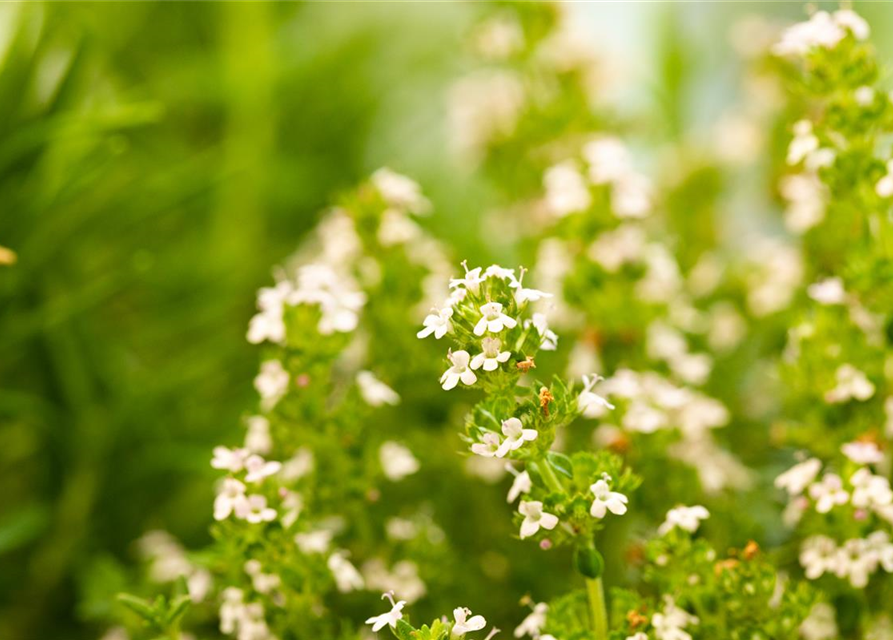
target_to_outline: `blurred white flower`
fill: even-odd
[[[390,593],[386,593],[382,595],[383,600],[386,596],[390,601],[392,605],[391,610],[383,614],[366,619],[366,623],[372,625],[372,631],[376,632],[386,626],[396,628],[397,622],[403,618],[402,610],[407,602],[401,600],[396,603]]]
[[[858,464],[878,464],[884,460],[884,456],[876,443],[869,441],[856,441],[846,443],[841,446],[842,453],[848,458]]]
[[[361,395],[366,403],[373,407],[378,407],[384,405],[396,405],[400,403],[400,396],[390,387],[381,381],[371,371],[361,371],[357,373],[356,379]]]
[[[536,638],[540,637],[542,628],[545,624],[549,607],[547,603],[537,603],[533,608],[533,610],[513,632],[514,638],[520,638],[526,635]]]
[[[548,169],[545,174],[543,180],[545,191],[545,202],[547,210],[553,215],[560,218],[588,209],[592,201],[592,197],[583,177],[573,161],[567,160]]]
[[[250,453],[247,448],[240,448],[232,449],[222,446],[218,446],[213,449],[213,458],[211,461],[211,467],[217,469],[226,470],[232,473],[236,473],[242,470]]]
[[[822,464],[817,458],[811,458],[794,466],[777,477],[774,482],[775,486],[780,489],[784,489],[791,496],[796,496],[801,495],[816,477],[821,469]]]
[[[269,360],[262,363],[259,374],[254,378],[254,385],[256,389],[261,397],[261,405],[264,410],[269,410],[273,408],[287,391],[290,378],[288,373],[284,368],[279,360]]]
[[[274,475],[280,471],[282,467],[281,463],[274,461],[265,461],[259,454],[253,454],[245,460],[245,469],[246,471],[245,482],[252,483],[258,483],[270,476]]]
[[[372,174],[371,181],[384,199],[391,206],[414,214],[427,214],[430,210],[430,203],[422,194],[419,185],[410,178],[384,167],[379,169]]]
[[[243,511],[247,499],[245,495],[245,485],[241,482],[233,478],[225,478],[217,495],[214,502],[214,519],[220,521],[226,519],[235,511]]]
[[[665,596],[664,606],[661,612],[657,612],[652,615],[651,623],[654,628],[655,636],[660,640],[691,640],[692,636],[684,629],[690,625],[696,625],[700,622],[697,617],[678,607],[670,596]]]
[[[506,470],[514,475],[514,479],[507,496],[507,503],[513,503],[520,495],[529,493],[532,487],[532,481],[529,474],[526,470],[519,473],[515,471],[511,464],[506,463]]]
[[[271,438],[269,421],[264,416],[255,415],[246,419],[247,431],[244,444],[246,449],[250,452],[265,455],[271,451],[273,443]]]
[[[379,450],[379,456],[382,467],[387,478],[392,481],[398,481],[417,472],[420,467],[419,463],[410,450],[404,446],[392,441],[389,441],[382,444]]]
[[[831,473],[826,473],[819,482],[815,482],[809,486],[809,495],[815,502],[816,511],[820,513],[828,513],[835,506],[844,504],[849,501],[849,493],[843,489],[843,484],[841,479],[838,475]]]
[[[605,379],[595,373],[590,376],[583,375],[583,389],[577,399],[577,406],[583,417],[590,418],[597,418],[603,416],[606,409],[613,410],[615,407],[603,397],[597,394],[592,390],[599,381]]]
[[[690,533],[696,532],[699,527],[701,522],[709,517],[709,513],[706,508],[700,505],[693,506],[680,506],[672,509],[667,513],[665,521],[660,526],[658,530],[659,535],[665,535],[674,528],[679,528]]]
[[[842,280],[838,277],[829,277],[811,284],[807,289],[808,296],[823,305],[839,305],[846,303],[846,294]]]
[[[875,391],[875,386],[863,373],[850,364],[843,364],[836,370],[835,374],[837,385],[824,394],[825,401],[832,404],[846,402],[852,399],[863,401],[867,400],[873,396]]]
[[[365,583],[361,574],[347,558],[347,551],[341,550],[337,550],[330,555],[327,561],[327,565],[335,580],[338,592],[345,593],[364,588]],[[378,625],[377,623],[373,630],[377,630],[385,624]],[[386,613],[381,616],[377,618],[383,618]],[[397,624],[395,619],[393,624]],[[402,602],[400,608],[402,609]]]

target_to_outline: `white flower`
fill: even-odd
[[[245,481],[249,483],[259,483],[265,478],[273,475],[279,472],[282,467],[281,463],[273,461],[265,461],[260,455],[254,454],[247,458],[245,465],[246,472]]]
[[[672,598],[665,596],[665,603],[663,611],[653,614],[651,621],[656,637],[660,640],[691,640],[691,635],[683,629],[690,625],[696,625],[700,622],[697,617],[676,606]]]
[[[214,456],[211,462],[212,468],[229,471],[233,473],[236,473],[242,470],[249,455],[249,450],[242,448],[231,449],[222,446],[214,447],[213,452]]]
[[[426,316],[423,322],[424,328],[417,333],[417,337],[421,339],[433,334],[437,340],[445,336],[452,328],[450,319],[453,314],[453,308],[448,306],[439,310],[434,308],[430,314]]]
[[[400,396],[391,388],[380,380],[371,371],[361,371],[357,373],[356,379],[361,395],[366,403],[374,407],[378,407],[386,404],[391,405],[397,405],[400,401]]]
[[[282,498],[281,505],[284,511],[281,517],[281,521],[284,528],[290,528],[297,520],[304,506],[302,497],[299,493],[282,489],[280,494]]]
[[[393,209],[388,209],[382,213],[382,218],[377,233],[377,237],[381,245],[387,247],[412,242],[418,240],[422,235],[422,229],[406,215],[400,211]]]
[[[793,233],[801,234],[820,223],[825,217],[826,207],[828,196],[827,188],[815,174],[809,173],[784,176],[779,183],[779,190],[781,195],[787,203],[784,214],[786,227]]]
[[[554,529],[559,520],[556,515],[543,512],[542,507],[542,502],[538,501],[522,501],[519,506],[519,512],[525,517],[521,524],[520,533],[521,540],[537,533],[541,527],[548,530]]]
[[[546,621],[546,617],[548,610],[548,603],[537,603],[531,612],[514,631],[513,633],[516,638],[520,638],[525,635],[529,635],[533,638],[540,638],[540,632]]]
[[[379,456],[382,467],[387,478],[392,481],[398,481],[417,472],[420,467],[419,463],[410,450],[404,446],[392,441],[387,441],[381,445],[379,452]]]
[[[557,347],[558,337],[553,331],[549,329],[548,322],[545,314],[537,312],[533,314],[531,318],[525,321],[525,328],[533,325],[541,338],[540,349],[547,351],[554,351]]]
[[[610,273],[615,273],[625,264],[639,262],[643,257],[646,245],[646,239],[644,231],[638,223],[624,223],[613,230],[601,233],[589,247],[586,254]]]
[[[841,448],[842,453],[848,458],[858,464],[878,464],[884,460],[884,456],[878,447],[874,442],[867,441],[861,442],[853,442],[845,443]]]
[[[591,195],[583,177],[573,161],[568,160],[549,168],[544,175],[543,182],[545,190],[545,203],[549,212],[559,218],[588,209],[592,201]]]
[[[223,482],[220,490],[214,501],[214,519],[220,521],[226,519],[235,511],[243,510],[243,506],[247,501],[245,494],[245,485],[241,482],[233,478],[226,478]]]
[[[615,182],[620,179],[631,171],[631,162],[628,150],[619,139],[612,137],[602,137],[591,140],[583,147],[582,154],[589,165],[589,177],[593,184],[603,184]]]
[[[838,277],[830,277],[812,284],[807,289],[808,296],[823,305],[838,305],[846,302],[846,293],[843,286],[842,280]]]
[[[668,532],[677,527],[691,533],[696,532],[699,527],[701,522],[709,517],[709,513],[707,509],[699,504],[694,506],[681,506],[671,509],[667,514],[665,522],[661,524],[658,530],[659,535],[666,535]]]
[[[405,601],[394,602],[392,594],[386,592],[381,599],[388,598],[392,605],[391,610],[378,616],[371,617],[366,620],[366,624],[372,624],[372,631],[376,632],[386,626],[396,628],[397,622],[403,618],[402,611],[406,603]]]
[[[870,106],[874,101],[876,93],[872,87],[868,86],[861,86],[855,90],[854,97],[857,104],[864,107]]]
[[[806,619],[802,622],[799,628],[800,635],[806,640],[833,640],[838,637],[839,633],[836,621],[836,612],[832,605],[822,602],[814,605]]]
[[[281,477],[284,482],[292,482],[298,480],[311,472],[314,467],[314,459],[312,451],[306,447],[300,447],[290,459],[284,462]]]
[[[882,198],[888,198],[893,196],[893,158],[886,163],[887,173],[875,184],[875,190],[878,196]]]
[[[471,369],[476,370],[482,367],[484,371],[493,371],[499,368],[499,364],[506,362],[512,354],[508,351],[500,351],[503,342],[498,338],[484,337],[481,344],[482,348],[482,353],[478,354],[471,359],[470,364]]]
[[[842,364],[837,370],[835,375],[837,384],[834,388],[825,393],[825,401],[829,403],[840,403],[855,399],[861,401],[867,400],[873,396],[875,391],[875,386],[863,373],[850,364]]]
[[[254,378],[254,385],[256,389],[261,397],[261,405],[266,410],[272,409],[286,392],[288,388],[290,378],[288,373],[279,360],[270,360],[262,363],[259,374]]]
[[[484,278],[488,278],[495,277],[504,280],[508,279],[513,283],[516,281],[514,271],[514,269],[505,268],[495,264],[488,266],[484,273]]]
[[[462,636],[469,632],[480,630],[486,626],[486,621],[484,617],[480,615],[472,616],[472,612],[467,608],[463,607],[459,607],[453,610],[455,621],[451,631],[451,635],[458,636]]]
[[[616,515],[622,515],[626,513],[628,500],[627,496],[618,492],[611,491],[606,479],[600,479],[590,486],[590,489],[594,495],[594,499],[590,509],[590,513],[592,517],[600,519],[604,517],[608,511]]]
[[[515,472],[513,468],[510,464],[506,464],[506,468],[510,473],[514,473],[515,475],[513,482],[507,495],[507,502],[512,503],[522,494],[528,494],[532,487],[532,482],[528,472],[524,471],[519,473]]]
[[[271,288],[263,288],[259,290],[257,300],[259,312],[251,319],[246,337],[251,344],[258,344],[266,340],[276,343],[283,343],[285,339],[286,329],[283,317],[285,301],[292,288],[290,282],[284,281]]]
[[[471,451],[475,454],[484,457],[489,458],[497,456],[497,453],[500,448],[501,440],[497,433],[487,432],[482,436],[482,442],[471,444]]]
[[[462,350],[454,352],[447,354],[452,366],[442,375],[440,381],[444,390],[450,390],[456,387],[459,381],[468,386],[472,385],[476,382],[477,378],[476,374],[469,368],[470,356],[467,351]]]
[[[776,478],[774,483],[777,488],[786,490],[789,495],[794,496],[801,495],[805,490],[815,479],[821,468],[821,463],[817,458],[812,458],[796,465],[780,475]]]
[[[335,580],[338,591],[345,593],[364,588],[365,584],[362,576],[347,558],[347,552],[343,550],[338,550],[331,554],[327,561],[327,565]],[[385,625],[376,623],[375,630]],[[396,624],[396,618],[393,623]]]
[[[245,438],[245,449],[253,453],[264,454],[269,453],[273,445],[270,433],[270,425],[268,420],[262,416],[251,416],[246,420],[247,424],[247,432]]]
[[[782,35],[782,39],[773,46],[773,53],[780,56],[804,56],[814,47],[833,49],[847,34],[840,24],[825,11],[816,11],[808,21],[796,24],[786,29]],[[845,24],[851,21],[848,15],[840,19]]]
[[[817,150],[819,146],[819,141],[813,132],[813,126],[810,121],[805,119],[797,122],[793,125],[794,137],[789,145],[787,153],[787,164],[791,165],[795,165],[799,163],[811,153]]]
[[[464,278],[451,278],[449,284],[451,289],[462,287],[474,295],[478,294],[480,290],[480,285],[485,281],[487,276],[481,275],[482,269],[478,267],[471,270],[467,269],[466,263],[462,262],[466,272]]]
[[[820,513],[828,513],[834,506],[845,504],[849,499],[849,493],[843,489],[842,480],[838,475],[831,473],[825,474],[820,482],[813,483],[809,488],[809,495],[816,503],[816,511]]]
[[[851,32],[856,40],[862,41],[867,39],[870,34],[870,28],[868,23],[860,16],[850,9],[841,9],[834,12],[833,17],[835,23]]]
[[[614,183],[611,192],[611,203],[614,214],[620,219],[637,219],[646,217],[651,209],[651,183],[645,176],[634,173],[630,173]]]
[[[597,418],[603,416],[606,409],[614,409],[615,407],[603,397],[591,391],[597,383],[604,379],[600,376],[592,373],[592,376],[583,375],[583,381],[584,387],[579,396],[577,401],[578,409],[585,418]]]
[[[525,271],[522,267],[519,279],[512,279],[509,285],[514,290],[514,295],[516,302],[520,305],[529,302],[538,302],[539,300],[553,297],[552,294],[538,290],[524,287],[522,282]]]
[[[532,441],[536,439],[539,433],[534,429],[524,429],[522,422],[517,418],[513,417],[502,422],[502,432],[506,437],[501,444],[496,452],[497,457],[503,457],[511,451],[515,451],[523,445],[525,441]]]
[[[852,497],[851,501],[854,507],[861,508],[869,508],[881,509],[893,503],[893,492],[890,487],[889,481],[885,477],[873,474],[866,468],[861,468],[851,476],[850,482],[853,487]]]
[[[517,321],[502,312],[503,308],[502,304],[495,302],[490,302],[481,306],[480,309],[482,316],[474,328],[474,335],[483,336],[485,332],[497,333],[501,332],[504,328],[513,328],[517,325]]]
[[[384,199],[391,206],[417,214],[427,214],[430,210],[430,203],[421,193],[419,185],[411,179],[387,168],[380,168],[372,174],[371,181]]]
[[[328,551],[334,532],[328,529],[320,529],[318,530],[296,534],[294,540],[302,553],[307,554],[322,554]]]
[[[818,578],[826,572],[836,572],[839,560],[836,543],[831,538],[821,535],[816,535],[808,538],[802,543],[799,557],[800,563],[803,567],[807,578],[813,580]]]
[[[631,636],[626,636],[628,637],[624,640],[648,640],[648,637],[646,633],[642,632],[638,632]]]
[[[235,515],[239,518],[253,524],[257,524],[263,522],[269,522],[275,520],[277,516],[277,512],[273,509],[267,506],[267,500],[264,496],[257,494],[247,496],[243,502],[239,502],[235,508]]]

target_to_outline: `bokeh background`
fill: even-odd
[[[213,489],[208,456],[213,444],[234,440],[240,417],[252,400],[257,351],[243,339],[257,288],[269,282],[271,267],[291,253],[331,198],[383,164],[417,178],[436,207],[428,227],[478,264],[506,251],[480,233],[480,216],[493,195],[486,178],[451,153],[446,100],[452,83],[474,65],[465,43],[476,10],[475,3],[224,3],[0,3],[0,245],[16,251],[18,261],[0,268],[0,640],[97,638],[109,591],[134,560],[133,541],[148,529],[166,528],[192,548],[206,543]],[[567,5],[574,21],[603,53],[615,103],[633,113],[647,114],[666,138],[708,134],[712,125],[735,100],[739,65],[730,35],[739,19],[757,12],[768,19],[793,20],[804,16],[801,3],[607,3]],[[893,12],[882,2],[857,7],[871,22],[883,55],[893,55]]]

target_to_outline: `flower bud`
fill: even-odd
[[[574,564],[576,569],[580,574],[589,579],[594,579],[600,577],[604,568],[604,561],[602,556],[594,546],[590,544],[577,546],[574,555]]]

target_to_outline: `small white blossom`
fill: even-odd
[[[389,441],[382,444],[379,450],[379,457],[384,472],[390,481],[398,481],[417,472],[420,467],[419,463],[410,450],[404,446],[392,441]]]
[[[259,374],[254,378],[254,385],[256,389],[261,397],[261,405],[266,410],[272,409],[286,392],[288,388],[290,378],[288,373],[279,360],[270,360],[262,363]]]
[[[776,478],[774,483],[777,488],[786,490],[789,495],[794,496],[801,495],[816,477],[821,469],[821,463],[817,458],[812,458],[796,465],[780,475]]]
[[[447,354],[452,366],[442,375],[440,381],[444,390],[450,390],[456,387],[459,381],[468,386],[472,385],[476,382],[477,378],[476,374],[469,368],[470,356],[467,351],[462,350],[454,352]]]
[[[773,46],[773,53],[780,56],[805,56],[812,48],[821,47],[827,49],[833,49],[845,37],[846,32],[830,14],[825,11],[817,11],[807,21],[796,24],[785,30],[780,41]],[[841,18],[844,23],[849,17]]]
[[[382,596],[383,599],[387,597],[390,601],[392,605],[391,610],[383,614],[366,619],[366,623],[372,625],[372,630],[374,633],[387,626],[396,628],[397,622],[403,618],[402,611],[406,603],[405,601],[394,602],[393,597],[389,592]]]
[[[622,178],[632,170],[631,161],[628,150],[619,139],[612,137],[600,137],[590,141],[583,147],[582,154],[589,165],[589,177],[593,184],[605,184],[614,182]]]
[[[226,478],[223,482],[220,490],[214,501],[214,519],[220,521],[229,517],[233,512],[242,511],[247,500],[245,493],[246,488],[243,483],[233,478]]]
[[[473,357],[470,362],[471,369],[476,370],[482,367],[484,371],[493,371],[499,368],[500,364],[508,361],[511,355],[510,351],[500,351],[503,342],[497,338],[485,337],[481,341],[482,352]]]
[[[322,554],[328,551],[334,533],[328,529],[320,529],[318,530],[296,534],[294,540],[301,552],[305,554]]]
[[[875,387],[865,374],[849,364],[843,364],[837,370],[835,375],[837,384],[834,388],[825,393],[825,401],[832,404],[845,402],[854,399],[861,401],[867,400],[874,395]]]
[[[592,201],[592,197],[583,177],[573,161],[568,160],[549,168],[544,175],[543,182],[545,190],[545,203],[549,212],[559,218],[588,209]]]
[[[235,515],[239,518],[253,524],[265,522],[270,522],[276,519],[277,513],[275,510],[267,506],[267,497],[257,494],[247,496],[246,500],[236,505]]]
[[[411,179],[387,168],[380,168],[372,174],[371,181],[384,199],[391,206],[416,214],[427,214],[430,210],[430,203],[422,194],[419,185]]]
[[[474,327],[474,335],[483,336],[485,332],[498,333],[502,331],[506,328],[510,329],[515,327],[517,324],[516,320],[503,313],[503,305],[496,302],[490,302],[480,306],[481,318]]]
[[[876,464],[880,463],[884,460],[884,456],[878,447],[876,443],[868,441],[861,442],[858,441],[854,442],[845,443],[841,448],[842,453],[848,458],[858,464]]]
[[[608,511],[616,515],[622,515],[626,513],[628,500],[627,496],[618,492],[611,491],[606,479],[600,479],[590,486],[590,490],[594,495],[594,499],[590,509],[590,515],[595,518],[603,519]]]
[[[284,281],[271,288],[263,288],[259,290],[257,300],[259,311],[251,320],[247,334],[247,340],[254,345],[266,341],[277,343],[283,343],[285,339],[286,329],[283,317],[285,301],[292,288],[290,282]]]
[[[245,481],[249,483],[258,483],[267,477],[274,475],[280,471],[282,467],[281,463],[273,461],[265,461],[260,455],[252,454],[245,462],[245,466],[246,472]]]
[[[452,307],[448,306],[439,310],[435,308],[423,321],[424,328],[417,333],[417,337],[421,339],[433,334],[436,339],[440,339],[446,335],[452,329],[451,318],[454,312]]]
[[[809,488],[809,495],[815,502],[816,511],[820,513],[827,513],[835,506],[844,504],[849,501],[849,495],[847,491],[843,489],[843,484],[841,479],[838,475],[831,473],[826,473],[822,478],[820,482],[813,483]]]
[[[808,579],[815,580],[826,572],[836,572],[839,561],[836,543],[832,539],[822,535],[816,535],[808,538],[802,543],[799,558],[800,563],[803,568]]]
[[[585,418],[597,418],[603,416],[606,409],[613,410],[615,407],[603,397],[591,391],[597,383],[603,379],[600,375],[593,374],[590,376],[583,375],[583,382],[584,386],[577,400],[578,409]]]
[[[875,184],[875,190],[878,196],[882,198],[888,198],[893,196],[893,159],[887,161],[886,167],[888,172]]]
[[[541,628],[545,625],[547,613],[549,608],[547,603],[537,603],[533,608],[533,610],[512,633],[516,639],[528,635],[534,638],[539,638],[541,634]]]
[[[262,416],[252,416],[246,419],[247,425],[247,431],[244,444],[246,449],[251,452],[264,455],[270,452],[273,444],[270,432],[270,425],[268,419]]]
[[[697,617],[676,606],[672,598],[666,595],[663,611],[653,614],[651,621],[656,637],[660,640],[691,640],[692,636],[684,629],[690,625],[696,625],[700,622]]]
[[[850,481],[853,488],[851,501],[854,507],[863,508],[881,509],[893,503],[893,492],[890,487],[889,481],[885,477],[873,474],[866,468],[861,468],[851,476]]]
[[[871,106],[874,101],[876,94],[875,90],[872,87],[863,85],[855,90],[854,95],[855,100],[858,105],[865,107]]]
[[[331,554],[327,561],[327,565],[335,580],[337,588],[339,592],[345,593],[364,588],[365,583],[361,574],[347,558],[347,552],[343,550],[338,550]],[[375,630],[385,625],[376,625]]]
[[[455,636],[461,636],[473,631],[483,629],[486,625],[486,621],[484,617],[480,615],[476,615],[472,616],[471,610],[464,607],[459,607],[453,610],[455,622],[452,628],[451,634]]]
[[[451,278],[449,283],[450,289],[463,288],[474,295],[478,294],[480,290],[480,285],[486,280],[486,276],[481,274],[482,270],[480,267],[469,270],[463,261],[463,266],[466,272],[464,278]]]
[[[233,473],[237,473],[243,469],[246,461],[250,453],[247,449],[243,448],[230,449],[222,446],[214,447],[213,452],[214,456],[211,462],[212,468],[229,471]]]
[[[545,351],[553,351],[557,349],[558,336],[549,328],[547,318],[545,314],[538,312],[533,314],[531,318],[525,321],[525,328],[532,326],[536,329],[541,338],[541,342],[539,348]]]
[[[709,513],[707,509],[699,504],[694,506],[679,506],[668,511],[665,522],[661,524],[658,530],[659,535],[665,535],[674,528],[679,528],[690,533],[696,532],[699,527],[701,522],[709,517]]]
[[[514,471],[510,464],[506,464],[506,469],[511,473],[515,474],[513,482],[507,495],[507,503],[513,503],[520,495],[529,493],[532,487],[532,481],[529,473],[525,471],[518,473]]]
[[[357,373],[356,379],[361,395],[366,403],[373,407],[378,407],[384,405],[397,405],[400,401],[400,396],[390,387],[381,381],[371,371],[361,371]]]
[[[793,129],[794,133],[794,137],[789,145],[786,160],[788,165],[795,165],[799,163],[811,153],[817,150],[819,146],[819,139],[814,135],[812,122],[808,120],[800,120],[794,124]]]
[[[827,603],[821,602],[814,605],[806,619],[802,622],[799,628],[800,635],[806,640],[833,640],[837,638],[839,634],[838,628],[836,622],[836,614],[833,606]]]
[[[471,444],[471,451],[477,455],[488,458],[495,457],[500,448],[501,440],[497,433],[491,432],[487,432],[482,437],[482,442]]]
[[[513,417],[502,422],[502,431],[505,437],[496,453],[496,457],[503,457],[510,452],[518,449],[527,441],[532,441],[537,438],[538,432],[534,429],[524,429],[522,422],[517,418]]]
[[[521,524],[520,533],[521,540],[536,534],[541,527],[547,530],[553,530],[559,521],[558,517],[553,514],[543,512],[542,507],[542,502],[538,501],[522,501],[519,506],[519,512],[525,517]]]
[[[843,286],[842,280],[838,277],[830,277],[812,284],[807,289],[808,296],[823,305],[839,305],[846,303],[846,293]]]

